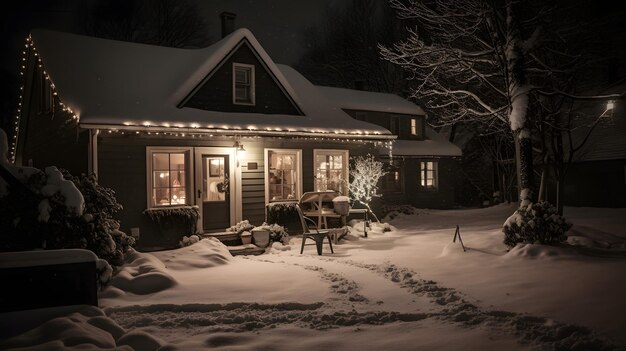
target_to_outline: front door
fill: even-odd
[[[213,231],[224,230],[231,226],[233,194],[235,190],[234,185],[232,158],[229,152],[219,152],[220,150],[216,148],[202,148],[204,149],[196,154],[197,180],[196,184],[197,188],[197,203],[200,207],[203,231]]]

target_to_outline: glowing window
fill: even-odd
[[[436,189],[438,186],[438,161],[421,161],[420,164],[420,181],[421,187],[429,189]]]
[[[333,190],[347,196],[348,166],[348,150],[314,150],[314,170],[315,174],[314,191],[320,191]]]
[[[186,152],[172,152],[150,151],[150,207],[154,207],[178,205],[185,205],[189,203],[188,188],[187,179],[188,175],[187,170],[188,160]]]

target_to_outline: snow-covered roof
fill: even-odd
[[[218,133],[266,135],[330,135],[334,137],[381,139],[393,138],[390,132],[384,128],[368,123],[354,120],[317,90],[310,82],[290,67],[275,64],[248,29],[239,29],[207,48],[195,49],[180,49],[117,41],[45,30],[34,30],[30,35],[61,100],[79,116],[81,126],[87,128],[108,128],[131,129],[145,128],[156,131],[174,130]],[[176,107],[242,40],[246,40],[264,62],[279,83],[303,112],[305,116],[251,113],[233,113]]]
[[[343,109],[354,110],[359,110],[374,111],[414,115],[424,115],[425,113],[421,107],[399,96],[392,94],[349,89],[323,86],[317,86],[325,96]]]
[[[391,94],[322,86],[316,86],[327,98],[331,100],[342,109],[351,110],[373,111],[399,114],[416,115],[424,115],[425,113],[421,107],[397,95]],[[426,127],[426,140],[396,140],[393,144],[393,155],[400,156],[461,156],[461,149],[449,141],[445,137],[428,127]],[[383,147],[380,151],[380,155],[387,155],[389,150]]]
[[[395,156],[432,156],[436,157],[443,156],[461,156],[462,152],[460,148],[454,144],[450,142],[444,137],[429,127],[426,127],[426,140],[396,140],[393,142],[392,153]],[[388,154],[388,150],[384,149],[381,149],[379,154],[384,155]]]

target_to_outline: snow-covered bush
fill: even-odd
[[[184,235],[180,242],[181,243],[179,243],[181,247],[184,247],[189,246],[196,243],[200,240],[199,236],[195,235],[190,235],[189,237],[185,236]]]
[[[512,247],[519,243],[542,244],[552,245],[566,241],[566,232],[571,226],[562,216],[558,214],[556,207],[546,201],[542,201],[537,203],[521,206],[507,219],[503,227],[503,232],[505,236],[504,242],[507,246]]]
[[[416,209],[413,206],[405,204],[401,205],[395,204],[384,204],[382,208],[383,217],[387,220],[391,220],[398,216],[399,214],[412,215],[416,213]]]
[[[255,225],[250,224],[248,220],[243,220],[232,226],[226,229],[226,231],[231,232],[233,232],[239,234],[243,233],[245,231],[249,231],[253,229]]]
[[[185,206],[187,207],[165,208],[157,208],[144,210],[143,214],[149,227],[148,231],[154,234],[153,240],[157,240],[159,245],[164,245],[173,247],[178,246],[183,236],[193,235],[197,230],[197,224],[200,214],[198,206]]]
[[[134,239],[119,230],[119,223],[112,215],[121,209],[111,189],[101,187],[93,176],[74,177],[66,171],[59,170],[55,167],[49,167],[43,172],[28,168],[28,172],[20,172],[20,166],[4,165],[18,175],[17,179],[23,187],[16,184],[8,187],[8,191],[0,199],[0,225],[3,229],[0,238],[0,249],[5,251],[20,250],[29,250],[37,248],[53,249],[76,248],[88,249],[112,265],[121,265],[124,255],[134,243]]]
[[[261,226],[255,227],[254,229],[260,228],[266,230],[270,231],[270,243],[275,242],[280,242],[285,245],[288,245],[289,241],[289,235],[284,227],[277,224],[269,224],[264,222]]]

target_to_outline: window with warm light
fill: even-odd
[[[237,104],[254,105],[255,103],[255,82],[254,65],[250,65],[237,63],[233,63],[233,103]]]
[[[416,136],[418,135],[417,126],[417,120],[414,118],[412,118],[411,121],[411,134],[412,136]]]
[[[429,189],[433,189],[433,190],[438,188],[438,161],[421,161],[420,164],[420,183],[422,188]]]
[[[271,202],[289,200],[298,200],[301,196],[302,192],[301,155],[301,150],[273,149],[266,149],[266,201]]]
[[[149,207],[155,207],[181,205],[185,205],[189,204],[188,170],[189,160],[189,152],[184,150],[178,151],[171,151],[155,149],[148,150],[149,161]]]
[[[315,174],[314,191],[320,191],[333,190],[347,196],[348,166],[348,150],[314,150],[314,170]]]

